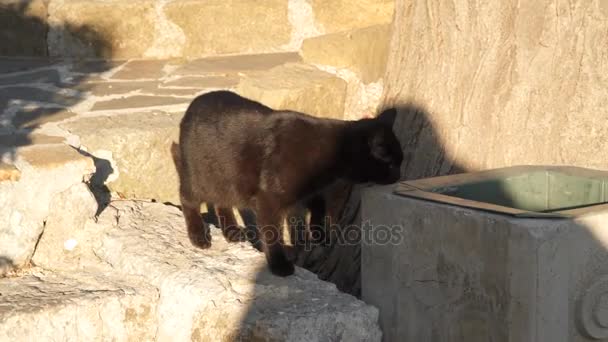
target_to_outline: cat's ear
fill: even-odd
[[[397,116],[397,110],[394,108],[390,108],[381,112],[376,118],[378,120],[382,122],[392,126],[394,124],[396,116]]]
[[[382,160],[385,159],[388,154],[388,151],[386,145],[386,138],[383,130],[374,130],[368,137],[368,143],[371,155],[376,159]]]

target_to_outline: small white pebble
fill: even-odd
[[[74,239],[69,239],[64,242],[64,248],[69,251],[71,251],[77,246],[78,242]]]

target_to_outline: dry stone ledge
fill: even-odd
[[[21,276],[0,279],[0,341],[38,341],[42,340],[65,341],[153,341],[155,334],[156,307],[158,300],[158,293],[154,287],[130,278],[128,283],[124,280],[117,280],[106,274],[90,274],[82,272],[59,273],[33,268]]]
[[[314,274],[297,267],[295,275],[285,278],[274,277],[267,269],[264,256],[246,243],[229,244],[225,241],[218,229],[212,228],[213,246],[205,251],[192,246],[187,237],[183,216],[177,208],[157,203],[125,201],[116,201],[103,211],[96,222],[89,220],[84,231],[87,239],[78,242],[75,248],[65,252],[64,260],[73,260],[71,267],[77,269],[87,263],[102,262],[98,267],[116,275],[137,276],[158,288],[160,297],[156,311],[157,327],[155,341],[259,340],[264,341],[379,341],[382,335],[378,327],[378,310],[337,290],[335,285],[321,281]],[[55,226],[57,241],[78,239],[68,227]],[[36,260],[47,260],[49,268],[58,261],[38,254],[46,252],[37,251]]]
[[[0,153],[8,166],[3,167],[2,174],[8,174],[0,184],[0,254],[3,266],[11,266],[20,267],[28,263],[44,227],[44,222],[48,219],[51,212],[51,203],[64,214],[64,219],[69,221],[69,217],[91,217],[95,212],[94,210],[87,212],[64,210],[63,205],[70,205],[71,201],[84,197],[93,198],[86,186],[81,182],[94,172],[95,168],[91,159],[80,154],[72,147],[62,144],[44,144],[36,145],[34,140],[35,145],[23,147],[0,145]],[[69,195],[57,196],[69,190]]]
[[[273,108],[298,111],[321,117],[339,119],[343,117],[344,112],[346,89],[346,83],[343,79],[309,65],[297,63],[288,63],[263,72],[252,73],[243,78],[235,90],[241,95],[253,99]]]

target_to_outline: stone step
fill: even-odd
[[[156,288],[131,278],[128,283],[124,279],[118,280],[106,274],[92,274],[84,272],[54,272],[35,268],[23,271],[20,275],[0,279],[0,341],[38,341],[42,340],[63,341],[153,341],[156,331],[156,308],[159,296]]]
[[[377,324],[378,310],[349,295],[339,292],[334,285],[321,281],[313,274],[297,267],[295,275],[285,278],[274,277],[267,269],[264,256],[247,243],[226,243],[218,229],[212,229],[213,246],[206,250],[196,249],[188,240],[183,217],[177,208],[157,203],[126,201],[115,201],[103,211],[96,221],[91,220],[80,231],[57,225],[45,230],[34,258],[36,264],[44,267],[66,270],[97,268],[120,277],[138,277],[158,289],[160,298],[155,309],[157,327],[155,341],[259,340],[264,341],[379,341],[381,334]]]

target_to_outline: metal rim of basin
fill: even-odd
[[[396,185],[394,192],[399,195],[475,209],[524,218],[571,218],[598,210],[608,209],[608,203],[599,203],[572,209],[561,210],[552,212],[543,212],[529,211],[495,204],[456,197],[429,191],[427,189],[463,185],[468,183],[494,179],[511,175],[516,172],[537,172],[541,171],[558,172],[563,174],[593,178],[606,178],[607,172],[569,166],[557,166],[523,165],[483,171],[428,178],[410,181],[402,181]]]

